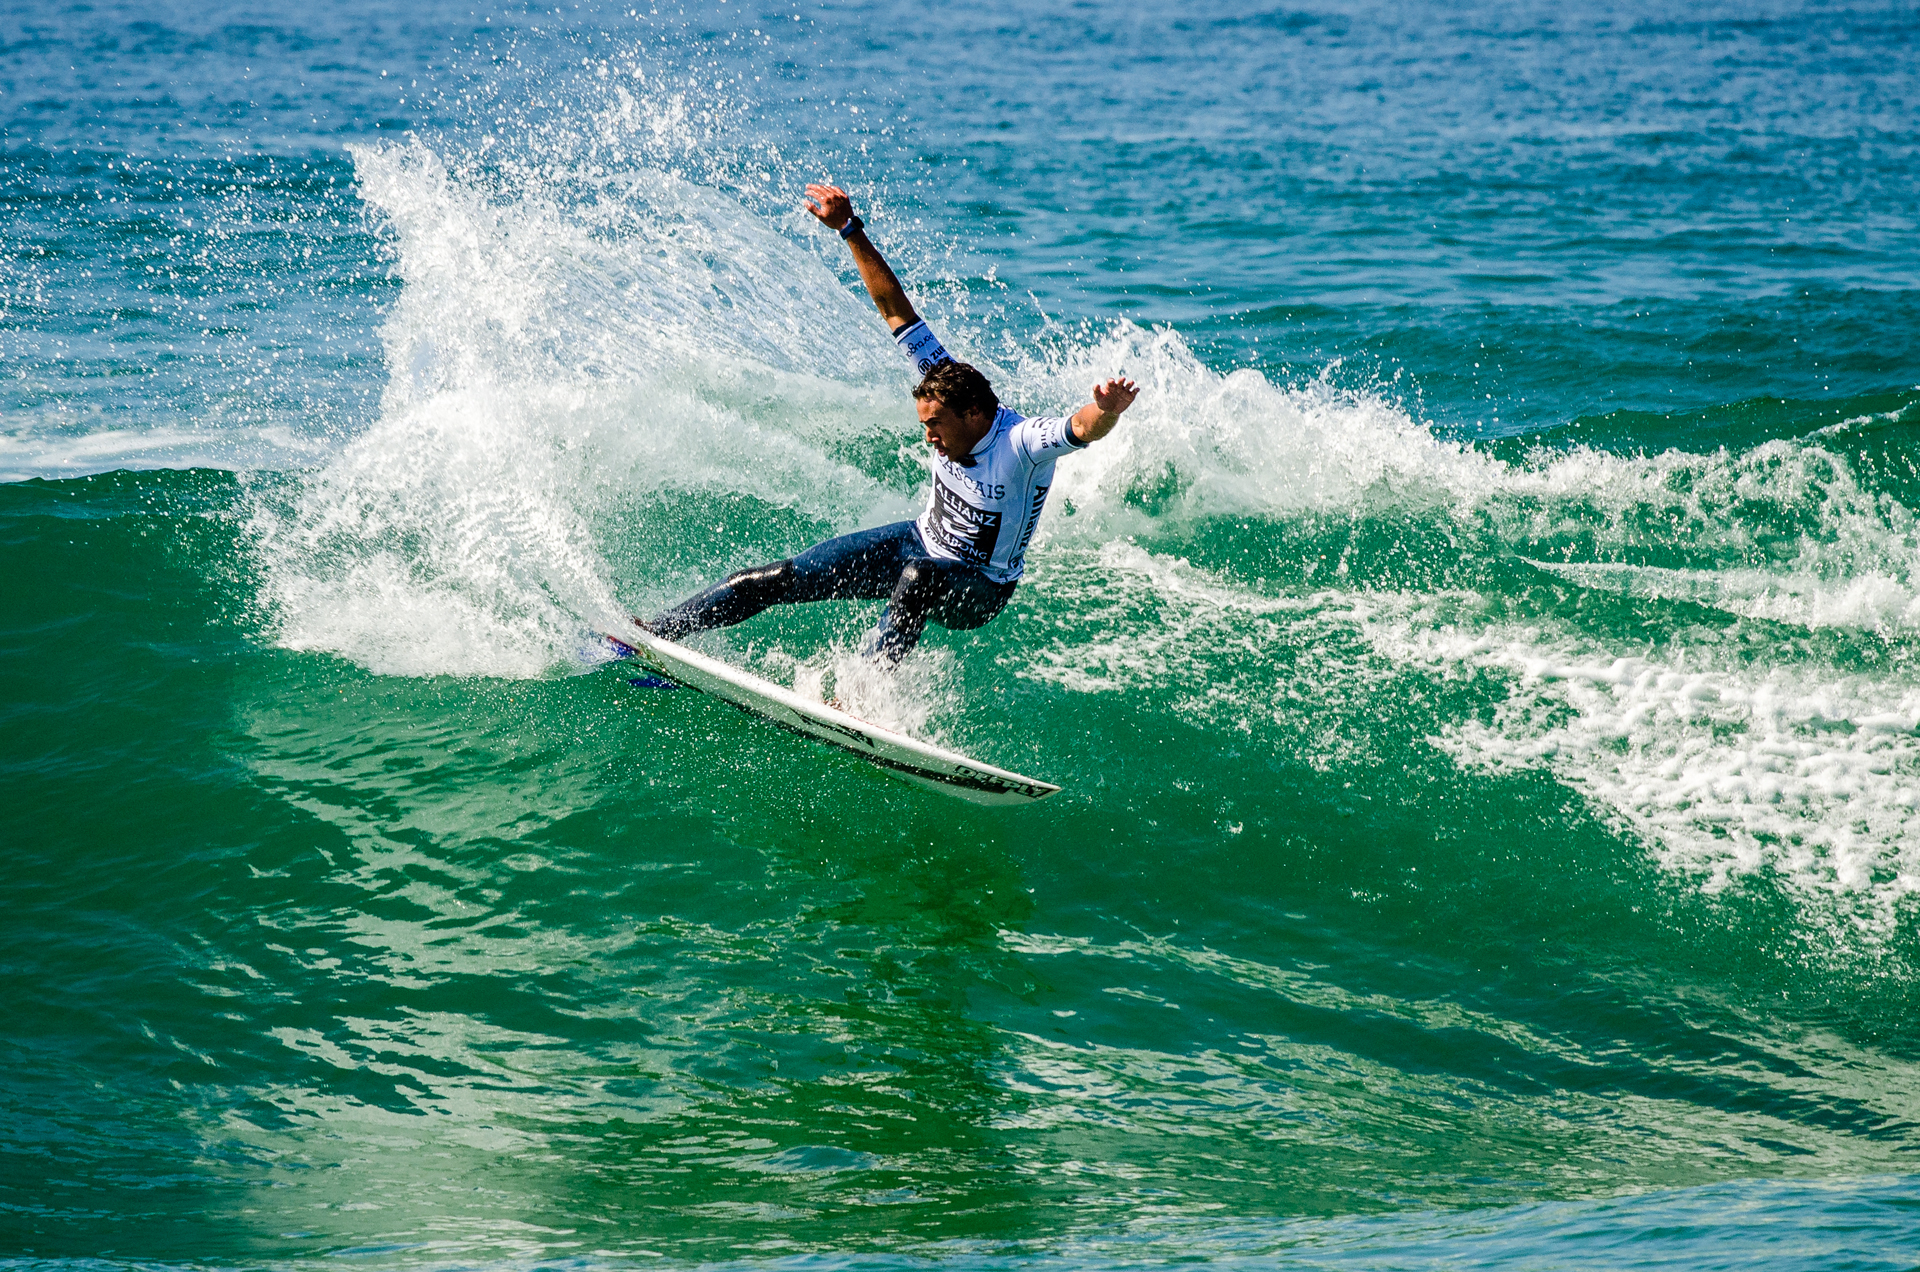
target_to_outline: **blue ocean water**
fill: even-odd
[[[1824,4],[1184,6],[634,3],[501,8],[10,3],[0,13],[0,881],[0,1258],[9,1266],[1142,1266],[1180,1260],[1310,1267],[1915,1267],[1920,1099],[1920,465],[1919,13]],[[595,628],[832,533],[910,515],[926,482],[902,366],[835,239],[797,207],[805,181],[842,182],[930,320],[1024,409],[1071,409],[1097,377],[1127,372],[1147,391],[1118,434],[1061,468],[1026,583],[989,628],[933,635],[895,683],[866,677],[850,653],[871,613],[848,605],[765,615],[711,645],[755,670],[1066,788],[1032,810],[978,810],[905,786],[687,693],[652,692],[584,654]]]

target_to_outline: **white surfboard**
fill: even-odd
[[[635,629],[631,634],[602,634],[618,653],[629,654],[674,682],[709,694],[785,728],[849,752],[903,778],[976,803],[997,805],[1031,803],[1057,792],[1058,786],[999,768],[860,719],[685,646]]]

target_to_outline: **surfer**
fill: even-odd
[[[744,621],[771,606],[835,599],[885,599],[888,605],[861,652],[891,668],[917,644],[928,620],[954,630],[978,629],[1003,610],[1024,570],[1024,556],[1051,484],[1055,461],[1109,434],[1139,394],[1131,379],[1111,378],[1092,388],[1092,401],[1069,416],[1027,418],[1000,404],[988,379],[972,365],[954,360],[916,312],[890,266],[868,238],[846,192],[835,185],[809,184],[805,207],[847,242],[863,282],[896,341],[914,361],[923,379],[912,392],[926,440],[935,453],[930,498],[919,518],[843,535],[815,545],[792,558],[740,571],[649,620],[634,619],[642,628],[671,640]]]

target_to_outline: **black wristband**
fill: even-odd
[[[851,216],[847,223],[839,229],[838,233],[843,239],[849,239],[851,235],[864,229],[864,221],[856,214]]]

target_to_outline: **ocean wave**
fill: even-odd
[[[1050,636],[997,655],[1018,674],[1076,692],[1145,691],[1156,708],[1217,727],[1262,732],[1323,768],[1360,761],[1368,751],[1364,699],[1397,672],[1366,669],[1360,650],[1443,677],[1464,663],[1512,674],[1512,698],[1487,718],[1430,720],[1434,743],[1467,769],[1539,767],[1650,844],[1662,866],[1719,890],[1764,868],[1807,896],[1837,897],[1865,929],[1889,931],[1920,871],[1908,845],[1920,789],[1920,687],[1896,669],[1865,677],[1807,649],[1731,662],[1689,628],[1688,606],[1710,606],[1730,622],[1797,623],[1877,639],[1911,631],[1916,605],[1914,518],[1827,435],[1767,439],[1743,451],[1621,454],[1581,445],[1509,458],[1439,435],[1388,390],[1341,388],[1329,373],[1293,385],[1205,364],[1173,327],[1046,328],[1022,341],[974,315],[952,313],[945,328],[956,348],[993,366],[1004,397],[1032,413],[1072,410],[1101,376],[1131,374],[1146,390],[1113,438],[1061,465],[1024,604],[1056,616]],[[392,374],[378,421],[288,492],[260,499],[253,519],[262,605],[283,645],[329,650],[382,674],[540,676],[577,670],[582,635],[729,569],[826,533],[911,515],[924,470],[905,407],[908,376],[875,317],[813,253],[724,193],[657,170],[607,174],[586,204],[535,175],[461,167],[416,142],[355,152],[363,195],[387,222],[402,292],[383,329]],[[953,695],[934,675],[908,693],[867,687],[839,654],[774,651],[756,654],[769,672],[821,689],[836,676],[886,718],[937,736]],[[1268,552],[1269,570],[1220,570],[1220,547],[1186,562],[1175,546],[1206,537]],[[1629,611],[1570,618],[1543,579],[1622,598]],[[778,523],[742,537],[716,533],[703,508],[729,500]],[[1272,559],[1290,535],[1302,559]],[[1337,684],[1340,721],[1323,721]]]

